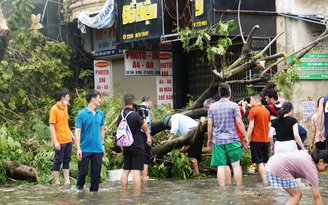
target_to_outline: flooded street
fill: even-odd
[[[129,184],[129,190],[123,192],[120,188],[119,182],[105,182],[101,184],[100,189],[98,193],[90,193],[88,188],[81,192],[75,190],[74,186],[66,187],[31,185],[9,186],[0,187],[0,204],[8,205],[29,204],[46,204],[61,205],[65,204],[86,205],[100,205],[111,204],[115,205],[136,204],[144,205],[159,204],[186,204],[195,205],[202,204],[206,205],[222,204],[267,205],[271,205],[275,204],[280,205],[285,203],[289,196],[283,189],[273,189],[269,186],[262,185],[258,175],[245,176],[243,181],[244,185],[240,187],[232,186],[221,188],[217,186],[216,178],[184,180],[152,180],[143,184],[142,190],[138,193],[134,192],[131,186],[131,181]],[[320,176],[319,185],[323,200],[323,204],[328,204],[328,178],[326,174]],[[313,204],[310,186],[305,186],[301,188],[303,195],[301,204]]]

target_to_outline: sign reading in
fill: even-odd
[[[125,51],[124,57],[125,63],[125,75],[160,75],[160,71],[159,52],[151,51]]]
[[[167,104],[172,107],[173,107],[173,76],[172,78],[173,72],[173,63],[172,52],[161,52],[160,55],[160,68],[161,76],[157,76],[156,80],[157,82],[157,104],[160,105]]]
[[[112,27],[104,29],[93,29],[94,33],[93,38],[93,44],[94,52],[95,52],[94,56],[98,57],[103,56],[107,56],[121,54],[124,52],[121,50],[116,49],[116,33],[115,26],[112,26]]]
[[[328,79],[328,53],[308,53],[301,58],[301,66],[297,65],[296,67],[297,67],[299,71],[299,75],[301,79]]]
[[[99,91],[102,95],[103,96],[108,96],[110,92],[111,94],[110,86],[109,86],[111,83],[111,78],[112,62],[110,61],[99,60],[95,60],[94,63],[94,83],[95,89]]]

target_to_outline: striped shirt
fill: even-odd
[[[213,143],[216,144],[226,144],[234,142],[239,142],[239,140],[236,129],[235,121],[235,117],[237,117],[241,118],[240,110],[239,109],[237,104],[233,102],[226,98],[221,98],[219,101],[212,104],[208,112],[208,118],[212,118],[213,122]]]

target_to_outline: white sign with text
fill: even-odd
[[[162,105],[166,104],[170,106],[171,107],[173,107],[173,76],[172,78],[173,72],[173,63],[172,52],[160,52],[160,72],[161,76],[157,76],[156,80],[157,82],[157,101],[158,105]]]
[[[159,52],[153,51],[125,51],[124,53],[125,71],[125,75],[146,75],[150,76],[159,75],[160,73],[160,61]]]
[[[111,81],[112,67],[112,61],[96,60],[94,60],[94,83],[95,89],[101,93],[103,97],[104,96],[107,96],[112,93],[111,89],[110,88]]]

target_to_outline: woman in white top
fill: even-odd
[[[298,126],[297,120],[293,117],[292,118],[293,110],[293,105],[289,102],[284,102],[279,111],[278,118],[272,121],[272,122],[269,134],[269,140],[270,138],[272,152],[276,153],[293,151],[297,151],[298,149],[296,143],[300,146],[302,150],[305,150],[304,146],[301,139],[299,135]],[[273,135],[276,131],[276,140],[277,141],[273,142]]]

